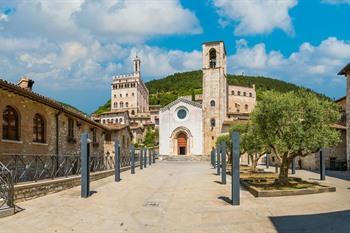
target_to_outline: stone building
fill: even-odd
[[[120,144],[120,150],[121,156],[127,156],[129,152],[130,145],[132,142],[133,136],[129,125],[123,124],[110,124],[109,126],[108,124],[109,131],[106,136],[106,140],[104,144],[104,149],[106,154],[110,154],[114,155],[115,151],[115,143],[117,140]]]
[[[204,43],[202,55],[203,68],[202,95],[196,95],[194,101],[188,96],[179,99],[172,103],[167,107],[162,108],[160,112],[160,153],[164,155],[177,155],[181,154],[190,155],[196,154],[201,155],[209,155],[211,151],[215,146],[218,137],[227,132],[229,127],[236,122],[247,121],[256,104],[256,97],[255,86],[251,87],[232,86],[228,85],[226,79],[227,71],[226,50],[223,41],[212,42]],[[202,140],[202,147],[199,151],[191,141],[197,141],[198,137]],[[202,135],[200,136],[194,131],[202,127]],[[189,126],[187,120],[190,120],[194,115],[196,120],[191,122]],[[178,115],[185,115],[183,121]],[[198,113],[199,108],[202,112],[201,117]],[[181,135],[180,139],[175,135]],[[176,105],[176,109],[171,107]],[[196,108],[190,107],[188,106],[196,106]]]
[[[337,74],[340,75],[344,75],[346,78],[346,82],[347,86],[346,91],[346,98],[345,102],[346,106],[345,108],[346,114],[346,148],[347,166],[348,170],[350,170],[350,130],[348,130],[350,126],[350,83],[350,63],[349,63]]]
[[[104,156],[104,149],[103,145],[108,128],[94,121],[72,109],[64,106],[58,102],[38,94],[32,91],[33,81],[27,78],[22,78],[18,85],[12,84],[0,79],[0,133],[1,137],[0,144],[0,157],[8,154],[25,155],[80,155],[80,135],[85,132],[89,133],[89,137],[92,141],[92,145],[90,149],[91,156]]]
[[[94,120],[103,124],[126,124],[130,126],[133,136],[133,143],[142,143],[144,137],[145,127],[158,127],[159,123],[159,113],[160,105],[149,105],[149,92],[141,77],[141,60],[137,55],[133,61],[133,73],[130,74],[114,76],[111,85],[111,111],[103,113],[93,117]]]
[[[112,87],[111,96],[111,111],[123,109],[129,111],[130,116],[133,116],[139,113],[149,112],[149,94],[148,90],[143,81],[141,77],[140,67],[141,63],[140,58],[136,57],[134,60],[134,72],[131,74],[114,76],[111,87]]]

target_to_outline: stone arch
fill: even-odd
[[[193,136],[191,132],[188,128],[181,126],[173,130],[173,131],[170,137],[170,150],[168,151],[172,152],[173,155],[180,155],[183,150],[181,152],[180,150],[178,142],[179,138],[180,135],[182,141],[184,138],[186,138],[186,143],[185,154],[183,155],[190,155],[192,154],[193,142]],[[183,147],[183,145],[180,146]]]

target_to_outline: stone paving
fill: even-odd
[[[199,162],[163,161],[141,170],[137,169],[135,175],[131,175],[129,171],[122,173],[122,180],[119,184],[114,182],[114,177],[109,177],[92,183],[91,188],[94,194],[87,199],[81,199],[79,187],[18,204],[24,210],[11,217],[0,219],[0,233],[23,232],[148,232],[177,232],[181,233],[214,232],[260,232],[335,232],[350,232],[350,181],[329,177],[322,183],[338,187],[336,192],[299,196],[264,198],[255,198],[245,190],[241,190],[241,206],[237,207],[231,206],[227,201],[230,196],[230,185],[220,185],[218,176],[214,175],[215,170],[210,168],[208,162]],[[297,171],[297,176],[310,180],[317,180],[320,175],[305,171]]]

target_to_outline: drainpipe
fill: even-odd
[[[59,116],[62,112],[60,109],[55,115],[56,131],[56,171],[59,165],[58,156],[59,158]]]

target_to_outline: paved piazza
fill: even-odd
[[[167,162],[159,162],[141,171],[137,168],[135,176],[127,172],[122,173],[122,182],[114,183],[114,177],[109,177],[92,183],[91,188],[94,193],[89,199],[81,199],[79,187],[18,204],[24,210],[11,217],[0,219],[0,233],[21,232],[167,232],[191,233],[204,232],[292,232],[350,232],[350,181],[330,177],[323,183],[337,186],[336,193],[329,193],[287,197],[263,198],[255,198],[245,190],[241,190],[241,206],[235,208],[226,202],[230,194],[230,185],[220,185],[218,176],[213,175],[214,171],[207,162]],[[318,174],[304,171],[297,171],[297,175],[312,180],[318,178]]]

